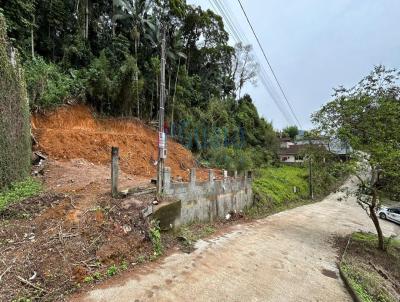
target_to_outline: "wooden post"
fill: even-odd
[[[112,147],[111,154],[111,183],[112,187],[111,188],[111,192],[113,197],[117,197],[118,195],[118,185],[119,165],[119,148],[117,147]]]

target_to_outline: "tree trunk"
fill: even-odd
[[[88,40],[89,23],[89,0],[86,0],[85,11],[85,39]]]
[[[135,68],[136,66],[135,75],[136,92],[137,104],[137,117],[140,118],[140,103],[139,94],[138,77],[138,66],[137,62],[138,58],[137,54],[138,42],[136,38],[135,39],[134,45],[135,47]]]
[[[156,85],[152,85],[151,94],[150,110],[149,111],[149,121],[153,120],[152,119],[153,106],[154,98],[154,86]]]
[[[112,1],[112,21],[111,19],[112,23],[112,37],[116,36],[115,35],[116,23],[114,19],[115,13],[114,1]]]
[[[34,30],[35,20],[35,16],[33,16],[33,21],[31,27],[31,51],[32,59],[36,58],[35,57],[34,44]]]
[[[175,99],[176,93],[177,83],[180,67],[180,58],[179,56],[178,65],[175,81],[174,86],[174,93],[172,98],[171,109],[171,123],[170,128],[171,137],[175,136],[174,135],[174,111]]]
[[[373,222],[377,232],[378,236],[378,248],[381,250],[385,250],[383,233],[380,225],[379,220],[376,214],[377,202],[377,194],[376,189],[373,189],[372,203],[371,204],[369,207],[370,213],[370,217]]]

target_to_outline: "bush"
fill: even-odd
[[[72,75],[68,75],[62,72],[60,67],[55,64],[45,62],[40,56],[24,64],[25,70],[25,76],[30,104],[32,109],[41,109],[53,107],[64,103],[67,99],[72,98],[79,94],[82,88],[78,86],[79,80],[77,77],[76,73],[72,72]]]
[[[135,76],[138,71],[136,64],[136,60],[131,56],[127,56],[125,61],[113,63],[113,57],[109,58],[103,50],[98,58],[94,59],[87,72],[87,90],[88,98],[99,111],[103,113],[107,113],[116,115],[129,116],[137,109],[137,96],[140,96],[144,83],[142,80],[135,81]]]
[[[261,150],[257,148],[245,148],[223,147],[218,148],[214,148],[208,151],[205,156],[207,162],[212,166],[232,171],[237,170],[235,171],[242,172],[248,170],[252,170],[256,168],[262,167],[272,162],[272,154],[268,151]]]

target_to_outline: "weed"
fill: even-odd
[[[85,277],[83,281],[83,282],[88,283],[90,283],[96,280],[100,280],[101,278],[101,274],[100,272],[96,272],[92,274]]]
[[[139,255],[136,261],[136,262],[140,264],[140,263],[144,263],[146,261],[146,257],[144,255],[140,255],[140,257]]]
[[[8,204],[18,202],[29,197],[35,196],[42,191],[42,187],[41,183],[31,178],[29,178],[24,181],[15,183],[13,183],[9,189],[3,192],[0,192],[0,210],[8,205]]]
[[[158,221],[153,221],[155,220],[151,221],[151,226],[149,230],[149,234],[152,244],[153,244],[154,256],[157,257],[163,254],[163,246],[161,240],[161,233]]]
[[[185,252],[189,253],[193,251],[195,242],[202,238],[208,237],[216,231],[215,226],[208,224],[193,224],[187,225],[181,227],[178,232],[177,237],[180,242],[182,250]]]
[[[100,280],[101,278],[101,273],[100,272],[96,272],[92,274],[93,278],[96,280]]]
[[[123,271],[128,269],[128,263],[125,261],[123,261],[120,266],[120,270],[122,270]]]
[[[94,277],[91,275],[87,276],[86,276],[83,281],[83,282],[88,283],[90,283],[94,281]]]
[[[216,229],[216,228],[211,225],[206,225],[203,230],[203,235],[205,235],[201,237],[203,237],[208,236],[214,233],[215,233]]]
[[[118,269],[114,263],[113,265],[108,268],[106,272],[107,276],[111,277],[112,276],[116,275],[118,273]]]

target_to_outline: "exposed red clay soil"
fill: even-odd
[[[135,269],[138,263],[150,261],[154,255],[153,246],[149,236],[149,220],[142,215],[142,210],[154,201],[154,193],[149,188],[154,187],[149,180],[156,175],[155,161],[157,157],[157,132],[140,122],[126,119],[95,118],[95,113],[83,105],[63,107],[47,114],[37,114],[32,117],[32,130],[38,142],[37,148],[49,156],[39,170],[33,169],[44,184],[44,194],[8,206],[0,211],[0,301],[16,301],[23,298],[29,298],[33,301],[66,301],[68,294],[102,282],[113,274],[110,268],[119,272],[128,269]],[[172,140],[168,140],[169,152],[166,164],[171,167],[173,176],[188,180],[189,168],[196,164],[191,152]],[[119,185],[120,189],[140,187],[149,193],[117,199],[111,198],[110,155],[112,146],[118,146],[120,150],[120,166]],[[163,245],[167,253],[180,244],[173,234],[162,236]],[[198,169],[197,179],[207,180],[208,174],[206,169]],[[216,171],[217,177],[221,177],[221,171]]]
[[[130,119],[102,118],[95,117],[95,113],[86,105],[75,105],[62,107],[52,112],[45,114],[37,114],[32,117],[32,129],[39,143],[39,148],[54,159],[65,160],[82,158],[92,163],[106,165],[110,164],[110,153],[112,145],[120,148],[120,167],[125,173],[151,178],[156,176],[157,144],[157,132],[139,121]],[[191,152],[173,140],[168,138],[168,157],[165,164],[171,168],[173,177],[181,177],[187,181],[190,168],[195,166],[195,161]],[[204,180],[207,176],[207,171],[199,169],[198,178]]]

